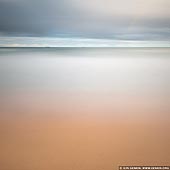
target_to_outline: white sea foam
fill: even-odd
[[[105,39],[98,39],[78,38],[59,38],[39,37],[11,37],[13,38],[7,37],[1,37],[0,47],[170,47],[170,41],[149,41],[129,40],[123,40]]]

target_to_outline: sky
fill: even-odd
[[[153,42],[157,41],[165,42],[169,44],[170,40],[170,0],[91,0],[28,0],[0,0],[0,45],[5,46],[10,45],[9,40],[7,44],[6,38],[11,40],[11,46],[19,45],[20,46],[29,45],[29,38],[31,37],[37,41],[39,37],[39,43],[44,38],[56,38],[57,42],[61,37],[64,40],[71,39],[69,43],[78,39],[81,41],[82,39],[104,40],[101,44],[111,40],[122,41],[128,42],[133,41],[148,41]],[[26,41],[22,43],[17,38],[19,37]],[[33,41],[33,45],[38,44]],[[43,46],[47,43],[46,41]]]

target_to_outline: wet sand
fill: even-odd
[[[49,119],[40,119],[38,120],[20,120],[1,123],[1,138],[0,145],[1,149],[0,158],[1,169],[12,169],[17,170],[24,169],[39,170],[52,169],[50,170],[60,169],[64,170],[73,169],[91,170],[106,169],[110,170],[114,169],[118,169],[118,166],[123,165],[169,165],[169,153],[170,155],[169,147],[170,135],[168,134],[169,130],[169,125],[161,122],[157,123],[153,122],[152,123],[144,122],[111,122],[83,121],[60,121]]]

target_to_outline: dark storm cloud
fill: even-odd
[[[60,17],[66,17],[67,13],[67,8],[63,9],[63,5],[64,1],[56,1],[55,3],[52,1],[35,0],[23,1],[25,0],[10,1],[6,0],[8,1],[0,1],[0,30],[1,32],[9,34],[9,33],[13,34],[33,34],[37,35],[46,34],[55,28],[57,30],[55,31],[60,31],[62,25],[62,21]]]
[[[170,40],[170,14],[168,11],[169,0],[164,0],[164,3],[160,0],[150,0],[146,1],[134,0],[123,1],[117,2],[114,0],[93,0],[95,1],[86,0],[86,2],[78,0],[0,0],[0,34],[7,36],[77,36],[82,37],[105,38],[128,39],[147,39]],[[155,6],[151,6],[156,2],[157,2]],[[138,4],[142,5],[142,9],[138,5]]]

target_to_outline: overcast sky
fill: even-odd
[[[0,0],[0,36],[12,37],[62,37],[100,38],[105,39],[132,40],[147,40],[170,41],[170,0]]]

